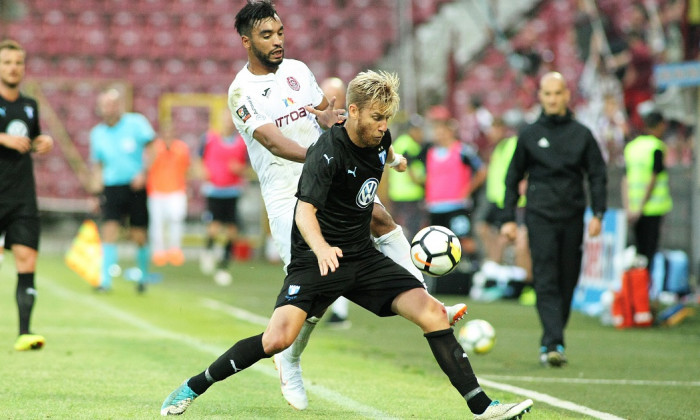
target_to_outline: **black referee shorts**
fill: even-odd
[[[356,304],[381,317],[397,315],[391,310],[391,305],[396,296],[406,291],[417,288],[424,288],[423,284],[405,269],[372,247],[360,256],[339,258],[339,268],[334,272],[330,272],[325,276],[321,276],[316,258],[301,259],[293,257],[288,268],[288,273],[276,302],[275,308],[287,305],[293,305],[307,312],[308,316],[319,315],[339,297],[344,296]]]
[[[147,197],[145,189],[135,191],[128,185],[119,185],[117,186],[106,186],[101,196],[101,208],[103,220],[115,220],[123,223],[127,217],[130,227],[134,227],[147,228],[149,220],[147,206]]]
[[[5,232],[5,248],[10,249],[13,244],[23,245],[38,251],[40,232],[40,221],[37,207],[35,202],[24,203],[3,203],[0,207],[0,234]]]

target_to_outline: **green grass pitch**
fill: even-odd
[[[201,371],[238,339],[262,332],[264,319],[270,315],[283,278],[281,267],[257,261],[236,262],[232,269],[234,281],[228,288],[215,285],[212,279],[201,275],[194,260],[179,268],[163,268],[164,281],[151,287],[144,295],[136,295],[133,283],[117,278],[112,294],[97,294],[64,265],[61,256],[40,256],[37,284],[39,294],[33,318],[33,331],[46,337],[46,348],[36,352],[15,352],[12,347],[17,333],[17,316],[14,298],[16,282],[10,253],[0,269],[0,392],[0,419],[158,419],[161,401],[186,378]],[[655,328],[618,331],[575,312],[567,331],[569,365],[561,369],[544,369],[536,363],[540,330],[534,308],[507,301],[486,304],[452,296],[437,296],[447,303],[466,302],[470,308],[466,319],[486,319],[495,326],[498,341],[492,353],[470,359],[489,396],[506,402],[532,397],[536,404],[526,419],[624,418],[631,419],[674,419],[700,417],[700,314],[673,328]],[[193,403],[184,417],[196,419],[355,419],[366,418],[445,419],[472,418],[465,404],[438,367],[419,328],[400,318],[379,318],[351,304],[352,328],[341,332],[319,324],[302,359],[310,401],[307,411],[295,411],[283,401],[272,362],[267,359],[215,386]]]

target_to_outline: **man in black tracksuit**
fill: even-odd
[[[506,177],[505,218],[501,233],[514,240],[516,231],[515,209],[518,198],[518,182],[527,175],[528,184],[527,193],[526,220],[533,264],[534,285],[537,296],[537,309],[543,329],[541,342],[540,361],[544,366],[561,366],[567,362],[564,352],[564,329],[568,321],[573,293],[580,274],[584,228],[583,217],[586,205],[584,179],[588,180],[593,216],[588,226],[588,236],[596,236],[600,233],[603,214],[606,208],[606,167],[599,148],[590,130],[575,120],[568,106],[570,94],[560,73],[552,72],[544,75],[540,82],[538,95],[543,111],[538,120],[522,130]]]

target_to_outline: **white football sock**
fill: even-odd
[[[404,235],[401,226],[397,226],[397,228],[386,234],[374,239],[375,244],[382,253],[407,270],[423,283],[425,282],[421,273],[411,260],[410,251],[410,245],[407,239]]]
[[[320,319],[316,317],[309,317],[304,323],[299,333],[291,346],[282,352],[284,357],[291,362],[295,362],[299,361],[301,355],[308,343],[309,337]]]

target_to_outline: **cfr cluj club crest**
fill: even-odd
[[[300,85],[299,83],[294,77],[290,76],[291,77],[287,77],[287,80],[289,87],[295,91],[299,91],[300,87]]]

